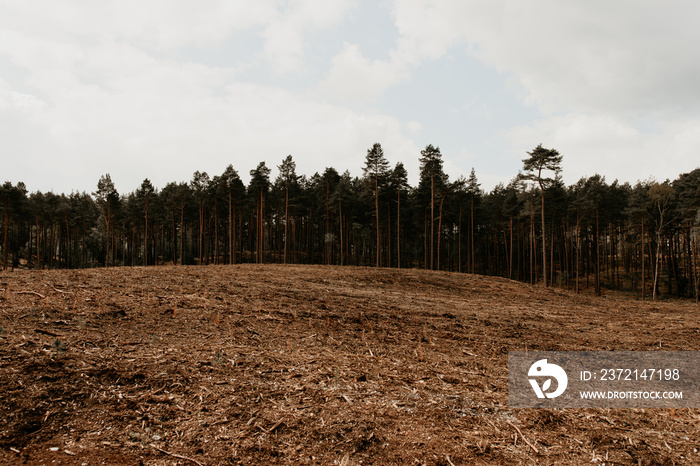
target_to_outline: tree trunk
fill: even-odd
[[[513,216],[511,213],[510,218],[510,240],[509,263],[509,279],[512,280],[513,278]]]
[[[215,232],[214,239],[215,242],[214,247],[214,264],[218,266],[219,260],[219,242],[218,233],[219,229],[218,214],[218,202],[215,196],[214,217],[214,228]]]
[[[228,240],[229,248],[228,246],[229,254],[229,259],[228,263],[233,265],[234,261],[233,259],[235,252],[233,238],[234,225],[233,224],[232,195],[229,189],[228,196]]]
[[[580,218],[580,214],[577,210],[576,242],[576,278],[575,287],[577,295],[580,291],[579,285],[580,281],[580,266],[581,244],[581,237]]]
[[[52,219],[51,223],[50,242],[50,248],[49,265],[49,269],[53,269],[53,260],[55,253],[55,246],[54,239],[55,223],[53,219]]]
[[[431,212],[430,225],[431,230],[430,233],[430,269],[434,271],[434,175],[431,174],[431,207],[430,214]]]
[[[532,210],[530,210],[530,283],[531,285],[535,283],[534,270],[534,264],[533,264],[535,257],[535,224],[535,212]]]
[[[391,225],[391,211],[390,209],[391,203],[387,201],[387,232],[386,241],[385,246],[386,244],[385,267],[392,267],[392,257],[391,234],[392,230]]]
[[[655,262],[654,275],[652,295],[653,301],[657,300],[658,295],[657,291],[659,274],[660,272],[661,250],[661,228],[659,227],[657,230],[656,240],[657,244],[657,248]],[[660,222],[661,226],[664,223]],[[663,217],[660,219],[663,220]]]
[[[645,300],[646,294],[646,285],[645,256],[645,249],[644,251],[645,243],[645,236],[644,223],[644,219],[642,219],[641,226],[641,263],[642,285],[642,300]]]
[[[446,196],[443,196],[440,203],[439,211],[438,234],[437,242],[438,240],[437,249],[437,269],[440,270],[441,268],[440,262],[441,250],[441,243],[442,221],[442,213],[444,200]]]
[[[184,213],[184,203],[181,207],[180,226],[180,265],[184,265],[184,250],[185,236]]]
[[[148,202],[146,199],[145,210],[145,220],[144,241],[144,266],[148,266]]]
[[[236,229],[236,203],[235,199],[232,200],[231,229],[231,255],[230,259],[232,264],[236,264],[236,247],[237,241],[236,243],[237,238]],[[242,218],[240,218],[239,221],[242,222]]]
[[[239,230],[238,232],[239,242],[238,246],[241,262],[243,262],[243,250],[244,246],[243,235],[243,209],[240,209],[238,216],[238,226]],[[234,205],[234,219],[235,217],[235,203]],[[234,253],[234,262],[235,264],[236,257]],[[234,239],[234,247],[236,243]]]
[[[378,181],[378,176],[375,176],[375,201],[376,223],[377,249],[376,254],[376,266],[380,268],[380,233],[379,210],[379,204]]]
[[[400,186],[397,190],[397,234],[396,238],[397,248],[397,268],[401,269],[401,257],[400,234],[400,210],[401,212],[400,203]]]
[[[3,238],[3,270],[7,270],[7,263],[8,259],[7,246],[8,230],[9,216],[8,211],[6,206],[4,214],[3,231],[4,229]]]
[[[516,254],[517,260],[516,276],[516,280],[521,280],[521,277],[524,277],[524,267],[523,252],[521,248],[520,222],[518,218],[516,225],[516,244],[517,250]]]
[[[111,221],[111,214],[109,204],[107,205],[106,226],[107,247],[106,254],[106,265],[108,268],[110,264],[109,261],[111,249],[110,239]],[[50,257],[50,265],[51,263],[51,256]],[[54,253],[51,251],[51,255]],[[51,267],[49,264],[49,268]]]
[[[199,241],[198,245],[199,249],[199,265],[203,265],[203,243],[204,223],[203,202],[204,201],[200,200],[199,213]]]
[[[550,279],[549,283],[553,286],[554,286],[554,274],[555,270],[554,261],[554,246],[555,230],[555,226],[553,221],[552,227],[552,231],[550,249]]]
[[[171,248],[172,250],[171,257],[173,264],[173,265],[177,265],[177,231],[176,224],[175,215],[173,215],[172,222],[172,234],[171,232],[172,240]]]
[[[82,227],[82,235],[80,240],[81,244],[80,259],[80,268],[84,268],[85,266],[85,255],[86,247],[85,249],[86,233],[86,224],[85,220],[83,220]],[[30,235],[30,239],[29,243],[31,246],[31,233]],[[30,255],[30,260],[31,258],[31,253]]]
[[[424,268],[428,268],[429,264],[428,255],[429,251],[428,244],[429,237],[428,232],[428,218],[427,207],[424,213]]]
[[[475,270],[475,260],[474,237],[474,196],[472,193],[471,200],[471,204],[470,235],[471,249],[470,258],[470,273],[474,274]]]
[[[506,264],[506,268],[510,269],[510,253],[509,248],[510,246],[508,240],[508,233],[505,227],[502,231],[503,232],[504,242],[504,260]],[[504,267],[503,274],[505,274],[505,269]],[[499,270],[499,272],[499,277],[501,274]]]
[[[692,265],[694,282],[694,289],[695,293],[696,303],[700,303],[700,284],[698,281],[698,273],[697,254],[697,250],[696,239],[695,236],[692,240],[691,245]]]
[[[339,198],[338,202],[339,212],[339,218],[340,240],[340,266],[344,265],[344,238],[343,225],[342,208],[341,201]]]
[[[328,241],[329,227],[329,186],[328,179],[326,179],[326,193],[325,208],[326,212],[325,219],[325,232],[323,240],[324,252],[324,263],[329,266],[331,262],[331,252],[332,244]]]
[[[542,234],[542,243],[543,263],[542,261],[543,270],[544,286],[547,287],[548,286],[547,275],[547,268],[546,245],[545,212],[545,206],[544,189],[542,184],[540,181],[541,197],[541,212]]]
[[[285,190],[286,191],[285,202],[285,225],[284,240],[284,244],[283,263],[286,264],[287,262],[288,247],[289,237],[289,218],[288,214],[289,208],[289,190],[288,185]]]
[[[259,227],[259,242],[258,246],[259,256],[259,262],[260,264],[264,263],[264,242],[265,238],[264,225],[264,192],[261,187],[260,196],[260,204]]]
[[[462,205],[460,201],[459,219],[458,230],[458,272],[462,274],[462,265],[461,245],[462,217]]]
[[[596,250],[596,258],[595,281],[595,292],[596,296],[601,296],[600,275],[600,247],[599,240],[600,236],[599,231],[599,209],[596,205],[596,236],[595,240]]]
[[[39,216],[35,216],[36,232],[35,238],[36,242],[36,253],[37,259],[36,270],[40,270],[41,268],[41,251],[42,249],[40,243],[40,235]]]
[[[70,268],[70,261],[71,251],[70,242],[71,238],[68,217],[66,213],[64,216],[64,220],[66,227],[65,250],[66,263],[65,266],[66,268]]]
[[[566,266],[565,274],[566,278],[565,286],[568,291],[570,288],[571,264],[570,253],[571,241],[567,239],[567,233],[571,231],[568,217],[564,220],[562,220],[562,230],[563,250],[564,262]],[[564,272],[563,266],[562,271]]]
[[[678,245],[678,239],[677,235],[674,235],[675,238],[672,238],[671,243],[670,257],[669,264],[669,294],[673,293],[672,292],[672,287],[670,278],[671,274],[676,284],[676,298],[680,298],[680,288],[678,280],[678,273],[677,252],[679,248]]]

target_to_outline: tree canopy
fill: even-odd
[[[119,194],[109,174],[99,177],[94,193],[29,192],[23,182],[0,185],[1,267],[53,268],[253,262],[313,263],[394,267],[417,267],[505,276],[512,279],[601,293],[610,288],[644,296],[698,297],[698,242],[700,238],[700,168],[663,182],[648,180],[632,184],[607,181],[596,173],[566,187],[560,176],[563,157],[557,150],[538,146],[523,159],[522,172],[506,185],[500,184],[489,192],[482,190],[475,171],[451,181],[444,171],[442,155],[438,146],[428,145],[417,155],[420,169],[417,186],[410,186],[405,166],[400,161],[392,168],[379,142],[367,150],[361,178],[328,166],[321,174],[299,175],[291,154],[281,160],[273,183],[265,161],[252,168],[247,186],[231,164],[218,176],[196,171],[189,182],[171,182],[159,189],[147,178],[132,192]]]

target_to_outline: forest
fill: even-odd
[[[441,149],[428,144],[420,153],[419,185],[409,186],[407,172],[401,161],[392,168],[378,142],[368,149],[362,176],[354,177],[330,167],[309,177],[298,174],[291,154],[280,162],[276,179],[264,161],[251,171],[248,187],[231,164],[219,176],[197,171],[189,182],[171,182],[159,190],[146,178],[132,193],[118,193],[109,174],[101,176],[93,193],[29,192],[23,182],[5,182],[0,188],[1,268],[80,268],[114,266],[262,263],[324,264],[428,269],[499,276],[524,282],[602,294],[604,289],[629,293],[640,298],[689,298],[698,301],[698,241],[700,237],[700,167],[671,181],[640,180],[636,184],[609,182],[597,173],[566,187],[561,178],[561,154],[539,146],[527,154],[521,171],[507,184],[499,184],[489,192],[482,190],[473,168],[469,177],[450,180],[444,170]]]

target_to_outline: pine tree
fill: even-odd
[[[353,181],[350,175],[349,171],[345,171],[340,177],[331,196],[331,203],[334,207],[337,206],[337,213],[339,220],[340,260],[340,266],[346,263],[347,236],[345,232],[347,228],[347,209],[343,207],[353,198]]]
[[[118,207],[119,195],[109,174],[102,176],[98,182],[97,189],[93,194],[99,207],[106,226],[106,255],[105,266],[110,266],[110,258],[111,244],[110,239],[111,235],[113,215]],[[50,261],[53,256],[53,251],[50,252]],[[114,264],[114,257],[112,257],[112,264]]]
[[[192,203],[192,193],[188,183],[177,183],[171,182],[162,190],[161,195],[163,199],[163,203],[167,209],[172,223],[172,260],[175,265],[179,264],[183,265],[187,262],[185,258],[185,250],[186,230],[185,215]],[[179,234],[179,246],[178,243],[178,232]]]
[[[380,185],[384,185],[389,169],[389,164],[384,155],[382,147],[379,143],[375,143],[371,149],[368,149],[363,170],[364,176],[372,190],[375,206],[376,236],[376,266],[380,268],[381,262],[381,241],[380,228],[379,205]]]
[[[323,218],[323,223],[321,240],[323,263],[328,264],[333,262],[334,243],[336,242],[336,236],[332,229],[331,222],[332,224],[331,212],[335,210],[331,208],[331,195],[335,190],[340,178],[338,173],[333,167],[327,167],[321,176],[315,177],[315,181],[313,185],[313,197],[315,201],[315,208],[317,219]]]
[[[3,236],[3,269],[7,269],[8,265],[8,234],[10,222],[20,217],[24,207],[24,202],[26,199],[26,188],[23,182],[19,182],[15,187],[8,181],[3,184],[0,188],[0,209],[2,212]]]
[[[434,236],[435,206],[436,193],[442,193],[447,183],[447,176],[443,170],[443,164],[442,155],[439,148],[430,144],[421,151],[420,164],[420,179],[418,189],[424,199],[426,194],[429,192],[430,219],[429,223],[430,227],[429,237],[430,243],[429,248],[429,266],[431,270],[434,269],[434,262],[435,256],[434,252],[435,240]]]
[[[137,193],[145,218],[144,229],[144,265],[148,266],[148,227],[149,223],[148,219],[149,209],[149,202],[151,198],[155,193],[155,189],[150,181],[147,177],[142,183]]]
[[[595,228],[595,258],[595,295],[601,296],[601,274],[600,243],[601,205],[603,204],[607,186],[605,178],[597,174],[587,179],[584,189],[584,195],[589,211],[588,216],[591,223],[591,229]]]
[[[664,221],[669,209],[669,205],[674,193],[673,188],[668,181],[654,184],[649,188],[649,195],[656,215],[653,217],[656,224],[656,251],[654,269],[654,277],[652,293],[652,299],[656,301],[660,270],[662,235],[662,231],[673,219]]]
[[[521,177],[525,180],[534,181],[539,185],[541,197],[542,244],[543,270],[544,285],[548,287],[547,276],[546,243],[545,204],[545,187],[554,182],[553,178],[543,177],[543,171],[552,171],[556,174],[560,173],[561,169],[562,156],[555,149],[544,149],[540,143],[532,152],[527,153],[530,157],[523,160],[523,167],[524,173]]]
[[[640,247],[639,262],[641,266],[641,292],[642,300],[646,300],[646,262],[645,258],[646,244],[646,237],[648,234],[649,211],[651,207],[651,200],[649,196],[649,183],[638,182],[633,189],[629,197],[627,207],[624,212],[624,214],[628,222],[634,225],[639,225],[639,239]]]
[[[397,268],[401,268],[401,199],[406,196],[409,187],[408,184],[408,174],[402,162],[398,162],[392,172],[390,179],[392,187],[396,192],[397,198],[396,244],[397,256]]]
[[[270,173],[270,169],[266,166],[265,162],[260,162],[256,169],[250,171],[251,179],[249,186],[249,194],[256,204],[257,230],[256,238],[257,240],[256,263],[264,263],[264,248],[265,230],[264,226],[265,212],[265,198],[268,192],[270,185],[269,177]]]
[[[229,264],[236,264],[236,230],[235,226],[236,208],[238,202],[243,196],[245,192],[245,187],[239,176],[238,172],[234,169],[232,165],[228,165],[220,178],[219,190],[221,194],[226,200],[228,208],[228,238]]]
[[[289,251],[290,235],[289,229],[290,225],[289,209],[290,205],[290,189],[292,196],[292,201],[299,188],[299,177],[296,173],[296,164],[293,160],[291,155],[288,155],[278,167],[279,173],[275,183],[279,188],[284,190],[285,196],[285,212],[284,216],[285,220],[283,263],[287,264]]]
[[[508,217],[509,227],[508,267],[508,278],[512,280],[514,276],[515,269],[514,264],[515,259],[514,256],[514,221],[522,206],[518,198],[518,183],[517,178],[510,181],[510,182],[506,187],[503,209],[504,215]]]
[[[469,178],[467,180],[466,185],[466,189],[469,194],[470,201],[469,246],[470,253],[468,254],[469,258],[469,272],[473,274],[475,271],[475,236],[474,232],[475,218],[475,211],[476,205],[480,199],[481,195],[480,184],[477,179],[474,168],[472,167]]]
[[[196,171],[193,175],[193,178],[190,182],[190,186],[196,198],[199,212],[198,222],[199,228],[198,255],[198,262],[200,265],[204,263],[204,246],[205,224],[205,204],[207,196],[210,179],[209,175],[205,172]]]

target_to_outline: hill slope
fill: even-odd
[[[697,426],[700,416],[698,410],[514,410],[507,405],[507,352],[515,350],[700,350],[700,319],[696,305],[589,298],[495,278],[428,271],[316,266],[241,265],[235,266],[127,268],[72,271],[20,271],[0,273],[0,404],[5,415],[0,424],[0,462],[58,463],[155,464],[360,464],[579,464],[597,459],[608,464],[669,464],[700,463]]]

